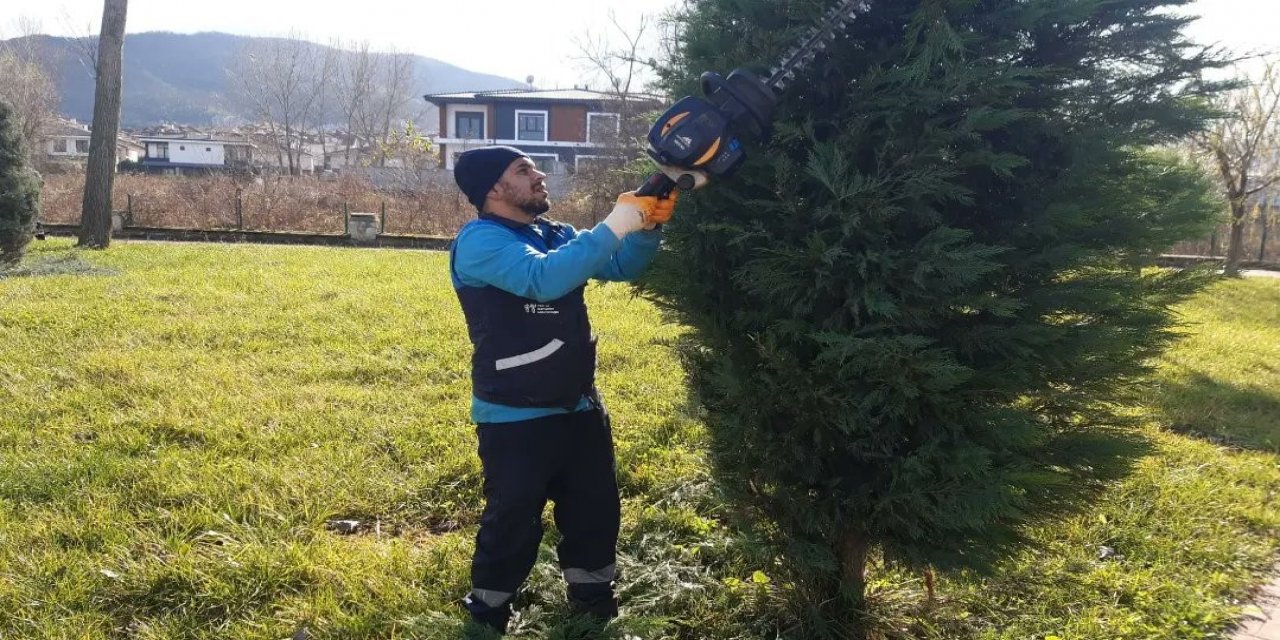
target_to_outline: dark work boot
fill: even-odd
[[[569,589],[569,604],[572,612],[588,616],[601,622],[606,622],[617,617],[619,613],[617,600],[614,596],[611,585],[571,585]]]
[[[490,607],[468,595],[463,603],[472,617],[472,627],[476,627],[475,631],[479,632],[481,628],[490,632],[489,636],[481,634],[474,636],[474,640],[479,640],[486,637],[497,637],[505,634],[509,622],[513,614],[512,606],[510,602],[505,603],[497,607]],[[465,636],[468,640],[473,640],[473,636],[469,634]]]

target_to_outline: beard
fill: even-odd
[[[519,209],[532,216],[537,217],[547,212],[550,208],[550,204],[549,199],[543,198],[530,198],[517,205]]]
[[[548,195],[544,192],[530,194],[526,196],[520,194],[516,188],[503,184],[500,190],[501,196],[509,203],[529,215],[535,217],[542,215],[550,209],[550,203]]]

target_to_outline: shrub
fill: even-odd
[[[740,173],[688,197],[667,230],[669,247],[646,285],[698,331],[689,353],[694,386],[707,411],[720,478],[781,552],[780,561],[810,622],[797,635],[849,637],[862,602],[869,554],[912,567],[978,565],[997,556],[1022,523],[1044,514],[1086,481],[1094,463],[1070,444],[1117,420],[1111,405],[1171,337],[1171,303],[1195,290],[1202,278],[1145,269],[1160,250],[1198,231],[1218,212],[1202,174],[1148,149],[1204,126],[1202,69],[1215,63],[1181,36],[1185,21],[1164,11],[1178,0],[907,0],[875,3],[784,95],[771,144],[755,149]],[[818,17],[822,3],[766,0],[692,0],[678,18],[684,40],[666,76],[673,93],[689,93],[699,72],[770,61]]]
[[[11,108],[0,100],[0,267],[15,265],[21,259],[26,247],[33,238],[40,205],[40,176],[27,166],[20,133],[14,122]]]

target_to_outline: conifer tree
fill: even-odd
[[[14,121],[12,109],[4,102],[0,100],[0,267],[11,266],[19,261],[33,236],[39,211],[40,193],[40,184],[36,173],[27,166],[19,131]]]
[[[735,175],[690,195],[667,230],[668,245],[646,287],[695,329],[690,378],[708,413],[713,458],[726,486],[772,535],[800,597],[817,613],[800,635],[847,637],[864,595],[867,558],[872,552],[912,567],[973,565],[998,552],[1020,524],[1061,502],[1066,488],[1081,481],[1085,463],[1067,448],[1077,435],[1118,423],[1111,407],[1171,336],[1170,305],[1203,284],[1203,276],[1146,269],[1162,250],[1209,227],[1217,210],[1203,173],[1155,150],[1204,127],[1206,98],[1221,88],[1199,80],[1202,71],[1220,63],[1181,35],[1187,21],[1167,12],[1185,0],[873,0],[864,15],[788,89],[778,110],[775,134]],[[699,72],[747,67],[761,72],[828,7],[819,1],[689,0],[677,17],[681,38],[664,80],[675,95],[692,93]]]

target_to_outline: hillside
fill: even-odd
[[[216,124],[239,116],[227,95],[227,65],[241,48],[258,38],[218,33],[179,34],[162,31],[127,35],[124,58],[124,94],[122,100],[122,126],[138,127],[166,122],[194,125]],[[44,58],[54,70],[61,98],[61,114],[86,122],[92,119],[93,79],[77,54],[77,42],[71,38],[32,35]],[[416,94],[439,92],[510,88],[522,85],[515,80],[473,72],[435,59],[415,55]],[[433,119],[429,114],[419,119],[428,126]]]

